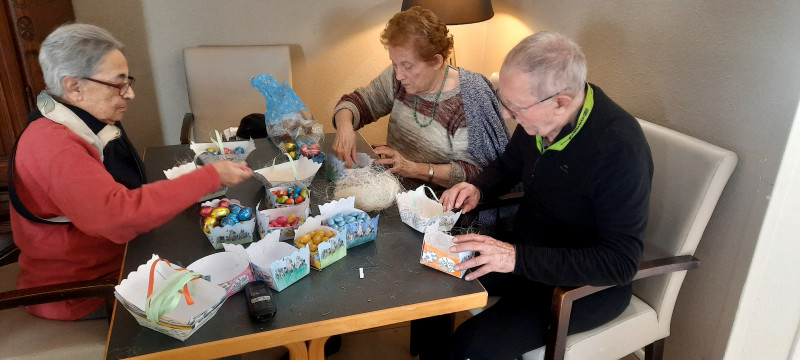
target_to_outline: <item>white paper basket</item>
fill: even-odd
[[[423,185],[416,189],[396,194],[396,200],[402,222],[410,226],[419,232],[424,233],[427,226],[434,222],[438,222],[439,226],[439,230],[448,231],[452,229],[461,214],[461,210],[455,213],[451,211],[444,212],[442,206],[438,201],[434,192],[430,187]],[[431,193],[434,199],[428,198],[426,194],[426,189]]]

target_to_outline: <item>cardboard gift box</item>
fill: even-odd
[[[279,235],[279,240],[290,240],[294,238],[296,229],[306,221],[310,213],[308,206],[299,206],[285,207],[270,209],[259,210],[260,203],[256,208],[256,216],[258,220],[258,225],[259,235],[263,238],[268,234],[276,231]],[[289,218],[292,214],[299,219],[297,224],[293,226],[279,227],[273,227],[269,225],[271,219],[272,220],[281,217]]]
[[[303,225],[299,226],[295,233],[294,243],[301,249],[308,247],[311,257],[310,259],[312,267],[320,270],[346,256],[347,252],[347,248],[345,244],[345,233],[328,226],[321,225],[322,221],[321,215],[313,217],[309,217]],[[310,242],[304,244],[301,240],[304,235],[314,233],[320,230],[323,232],[331,235],[328,240],[314,244]],[[316,246],[316,251],[312,248]]]
[[[378,231],[378,223],[380,215],[372,218],[365,212],[355,207],[355,197],[352,196],[347,198],[332,201],[328,203],[318,206],[323,225],[327,225],[339,231],[344,233],[347,249],[372,241],[376,238]]]
[[[438,223],[442,231],[450,231],[460,216],[461,210],[455,213],[451,211],[444,212],[442,204],[438,203],[438,199],[430,187],[423,185],[416,189],[396,194],[396,200],[402,222],[410,226],[420,232],[425,232],[426,227],[430,224],[434,222]],[[434,199],[427,197],[426,193],[426,189],[430,192]]]
[[[244,162],[251,152],[256,149],[253,139],[242,141],[222,142],[220,137],[219,142],[199,143],[192,143],[190,146],[191,150],[195,153],[195,157],[201,160],[203,164],[209,164],[213,162],[228,160],[238,162]],[[237,148],[241,148],[244,150],[240,153],[224,153],[224,149],[233,150]],[[206,151],[210,149],[217,150],[219,154],[214,154]]]
[[[222,244],[226,251],[209,255],[199,259],[187,266],[187,269],[204,275],[206,279],[226,290],[226,297],[229,297],[244,288],[247,283],[253,281],[254,277],[247,254],[243,250],[238,252],[234,245]]]
[[[310,191],[307,187],[301,186],[303,185],[298,183],[285,186],[275,187],[267,189],[267,194],[270,204],[271,208],[297,207],[299,209],[304,210],[310,208]],[[305,191],[305,195],[300,195],[303,197],[303,201],[299,203],[294,203],[290,204],[284,203],[279,203],[277,194],[276,196],[274,191],[289,191],[292,187],[298,188],[302,191]],[[300,196],[293,198],[294,202]]]
[[[453,236],[447,234],[439,230],[439,223],[433,222],[427,226],[424,235],[420,263],[430,267],[460,278],[464,275],[464,271],[455,271],[455,266],[472,258],[474,254],[470,251],[455,253],[448,251],[454,244],[452,240]]]
[[[254,176],[262,182],[266,188],[285,186],[290,186],[294,184],[298,184],[305,188],[309,187],[315,175],[322,165],[307,158],[301,157],[297,160],[292,159],[286,155],[290,161],[283,163],[262,168],[254,171]]]
[[[310,273],[310,253],[307,247],[299,249],[289,244],[278,241],[278,232],[272,232],[261,240],[250,245],[246,251],[256,280],[265,282],[274,290],[281,291]],[[226,245],[226,250],[230,247],[243,248],[239,245]]]
[[[174,179],[186,174],[201,168],[192,162],[188,162],[163,171],[167,179]],[[213,192],[202,197],[198,202],[206,201],[226,194],[228,187],[222,186]]]
[[[179,267],[154,255],[150,260],[133,271],[115,287],[115,295],[121,305],[131,313],[140,325],[180,340],[184,341],[215,315],[227,298],[224,289],[204,279],[202,275]],[[152,293],[148,295],[148,289],[152,289]]]
[[[249,220],[245,221],[239,222],[234,225],[219,226],[211,227],[209,232],[204,232],[214,248],[218,250],[223,248],[223,244],[243,244],[252,242],[255,228],[257,211],[253,211],[253,215]],[[241,205],[238,200],[228,199],[215,199],[210,201],[201,203],[201,206],[210,206],[213,208],[218,208],[219,203],[224,200],[234,204]]]
[[[340,160],[335,153],[328,156],[328,161],[326,167],[326,172],[329,179],[333,182],[338,181],[346,177],[348,173],[354,169],[368,167],[372,165],[374,159],[365,153],[356,153],[356,162],[351,169],[346,169],[346,163]]]

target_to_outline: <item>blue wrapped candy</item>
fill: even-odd
[[[239,221],[246,221],[252,218],[253,214],[253,209],[249,207],[243,207],[237,216]]]
[[[226,226],[231,226],[236,225],[239,221],[236,215],[231,214],[222,219],[221,224],[223,227]]]
[[[243,147],[236,147],[234,150],[234,154],[244,154],[244,152],[245,152]]]
[[[230,211],[231,214],[235,214],[238,215],[241,211],[243,207],[237,204],[230,204],[228,207]]]

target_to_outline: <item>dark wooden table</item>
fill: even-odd
[[[278,312],[270,322],[260,323],[249,318],[244,295],[241,291],[227,299],[216,315],[184,342],[140,326],[125,308],[115,306],[106,354],[107,359],[131,358],[144,359],[209,359],[245,353],[278,346],[287,346],[294,359],[323,359],[323,344],[330,336],[480,307],[486,304],[487,294],[479,283],[465,281],[424,266],[419,263],[423,235],[401,222],[396,205],[381,212],[377,238],[373,241],[348,250],[347,256],[321,271],[312,269],[309,275],[280,292],[273,292]],[[215,251],[200,228],[199,205],[194,205],[161,227],[140,236],[128,244],[123,265],[123,277],[150,259],[152,254],[186,265]],[[162,171],[193,157],[187,144],[148,148],[143,156],[150,182],[165,178]],[[244,205],[254,207],[259,202],[266,204],[266,190],[258,180],[252,179],[228,190],[227,197],[240,200]],[[269,163],[280,151],[266,139],[259,139],[247,160],[251,168],[258,169]],[[310,188],[312,195],[312,215],[319,214],[317,205],[328,201],[334,189],[321,168]],[[358,152],[372,153],[370,146],[359,135]],[[323,149],[329,151],[334,138],[331,133],[323,140]],[[364,269],[364,279],[359,279],[359,267]]]

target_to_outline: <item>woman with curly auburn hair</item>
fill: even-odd
[[[435,185],[440,190],[461,182],[471,180],[486,166],[503,152],[508,141],[508,130],[502,117],[501,107],[494,94],[491,84],[485,76],[468,70],[449,66],[446,61],[453,49],[453,41],[446,26],[432,11],[416,6],[392,16],[381,35],[381,42],[388,50],[392,64],[368,85],[343,96],[334,109],[333,123],[338,132],[333,147],[335,154],[350,167],[356,160],[355,131],[390,114],[386,146],[376,147],[375,153],[383,156],[375,162],[389,167],[391,172],[403,177],[405,187],[415,187],[424,183]]]

